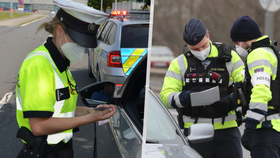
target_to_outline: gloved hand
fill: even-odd
[[[243,134],[241,138],[241,142],[244,148],[250,151],[251,151],[251,144],[254,132],[255,132],[255,130],[247,129],[245,129]]]
[[[187,91],[186,90],[182,91],[179,95],[179,99],[182,106],[186,107],[190,107],[191,106],[190,93],[193,91]]]
[[[256,126],[260,123],[260,121],[250,118],[246,118],[245,127],[246,128],[252,130],[256,130]]]
[[[228,97],[223,97],[219,100],[221,101],[217,101],[210,105],[210,111],[218,113],[227,113],[231,103],[231,99]]]

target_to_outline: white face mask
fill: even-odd
[[[203,61],[206,59],[210,52],[210,48],[211,50],[210,45],[209,43],[209,46],[205,49],[201,51],[198,51],[190,50],[193,55],[200,60]]]
[[[61,48],[62,53],[64,54],[67,59],[72,63],[70,64],[73,64],[82,59],[84,55],[85,49],[85,48],[75,43],[69,42],[68,42],[66,37],[64,33],[65,40],[66,38],[66,43],[64,43],[61,47],[60,41],[60,37],[59,40],[59,44]]]
[[[248,51],[247,51],[249,48],[247,50],[242,47],[238,45],[236,45],[236,50],[239,55],[243,57],[247,57],[248,55]],[[242,41],[240,44],[241,46]]]

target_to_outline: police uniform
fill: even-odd
[[[235,110],[236,106],[232,98],[228,97],[232,92],[229,87],[235,82],[243,82],[244,65],[239,56],[229,48],[230,46],[221,43],[215,44],[210,41],[210,51],[206,59],[202,61],[195,57],[191,51],[188,51],[172,61],[165,76],[163,86],[160,94],[162,102],[170,109],[174,108],[179,110],[183,114],[184,130],[185,135],[188,135],[188,130],[189,126],[195,123],[211,123],[214,125],[215,133],[214,139],[208,142],[190,145],[204,157],[242,157],[242,153],[240,141],[240,133],[237,127]],[[186,43],[190,45],[196,45],[206,36],[206,30],[200,20],[193,18],[185,27],[183,37]],[[193,92],[200,92],[212,88],[218,86],[219,88],[221,100],[210,105],[207,105],[194,107],[190,98],[190,94]],[[222,77],[217,80],[209,76],[209,72],[213,72],[217,73]]]
[[[279,143],[280,139],[280,118],[279,114],[280,106],[279,96],[280,92],[280,84],[279,79],[280,71],[278,67],[279,57],[279,49],[273,45],[267,35],[262,36],[258,26],[254,20],[247,16],[241,16],[233,25],[231,31],[231,37],[233,41],[245,42],[256,39],[250,46],[248,49],[245,69],[246,85],[246,94],[249,107],[246,113],[246,119],[244,135],[242,137],[242,143],[245,148],[251,151],[251,155],[253,158],[264,157],[280,157],[280,147]]]
[[[32,132],[29,122],[29,118],[51,118],[49,117],[65,118],[74,117],[78,95],[77,87],[69,68],[71,60],[63,57],[53,42],[53,38],[49,36],[45,43],[27,55],[19,71],[17,79],[16,92],[17,120],[20,129],[18,133],[18,137],[23,139],[24,145],[18,156],[19,158],[37,156],[36,154],[43,153],[43,157],[47,156],[52,157],[73,157],[72,141],[73,133],[73,129],[71,129],[58,133],[40,137],[36,137],[30,133],[27,139],[21,138],[22,130],[24,129],[25,133]],[[57,0],[53,2],[62,8],[58,10],[56,17],[65,25],[66,31],[73,41],[83,47],[96,47],[96,30],[101,23],[108,18],[108,15],[103,13],[95,10],[80,3],[68,1]],[[43,141],[36,145],[34,145],[39,138]],[[95,20],[95,14],[100,17]],[[42,143],[46,143],[42,149],[41,147]],[[41,149],[36,150],[37,147]]]

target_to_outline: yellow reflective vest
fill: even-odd
[[[161,99],[168,109],[172,109],[171,103],[170,101],[172,97],[177,98],[180,94],[185,83],[184,78],[184,72],[188,69],[188,65],[187,60],[183,54],[172,61],[165,76],[164,81],[160,95]],[[235,51],[231,51],[232,56],[231,61],[225,63],[230,76],[229,81],[229,86],[233,84],[233,82],[243,82],[244,78],[244,64],[238,55]],[[198,118],[197,123],[210,123],[214,122],[214,126],[215,130],[229,128],[233,127],[237,127],[235,111],[230,111],[225,118],[224,124],[222,124],[222,118],[216,118],[213,120],[210,118]],[[196,119],[183,115],[184,124],[184,128],[189,128],[190,125],[194,124],[195,120]],[[211,53],[209,53],[208,57],[218,57],[218,51],[216,47],[210,42],[211,46]]]
[[[75,90],[72,94],[70,91],[71,87],[68,85],[69,81],[72,85],[72,90],[76,85],[76,84],[70,72],[69,67],[69,60],[68,65],[63,63],[66,61],[61,56],[56,48],[57,52],[51,52],[44,46],[49,43],[55,45],[51,42],[51,38],[49,38],[47,43],[39,47],[29,54],[27,56],[22,64],[18,74],[16,89],[16,94],[17,120],[19,127],[23,126],[31,130],[28,118],[33,117],[41,118],[58,117],[65,118],[70,117],[74,117],[78,95]],[[61,141],[67,142],[73,137],[72,129],[55,134],[48,135],[47,140],[48,144],[56,144]],[[61,88],[67,91],[60,91]],[[67,98],[68,93],[71,95]],[[55,63],[53,58],[56,58]]]
[[[274,109],[278,112],[271,115],[264,115],[261,113],[256,112],[259,111],[263,111],[267,112],[269,108],[270,110],[275,108],[268,103],[272,100],[272,82],[276,80],[278,69],[278,62],[277,57],[271,48],[265,47],[259,46],[261,47],[254,48],[253,50],[249,50],[250,52],[247,58],[247,66],[248,70],[246,72],[246,76],[247,82],[249,82],[252,87],[248,89],[249,95],[249,110],[247,110],[246,117],[256,120],[261,122],[256,128],[262,128],[262,122],[271,121],[272,128],[279,132],[280,132],[280,118],[278,109]],[[266,43],[270,43],[268,36],[264,35],[251,44],[252,46],[256,44],[261,42],[266,41]],[[278,100],[279,95],[278,98],[273,98]],[[276,104],[280,104],[279,102]],[[267,128],[269,127],[264,127]],[[275,104],[275,100],[274,103]]]

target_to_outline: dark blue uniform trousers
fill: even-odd
[[[219,130],[215,130],[214,136],[213,140],[207,142],[199,143],[190,143],[190,146],[196,150],[203,158],[241,158],[243,157],[241,143],[241,135],[239,130],[236,126],[235,128],[223,129]],[[184,129],[184,133],[186,137],[188,134],[188,129]]]
[[[242,137],[242,144],[245,148],[245,145],[250,152],[251,150],[251,157],[254,158],[280,158],[280,133],[274,130],[275,129],[266,128],[263,128],[255,130],[255,132],[252,132],[245,129],[244,133]],[[251,140],[251,144],[250,142]]]

